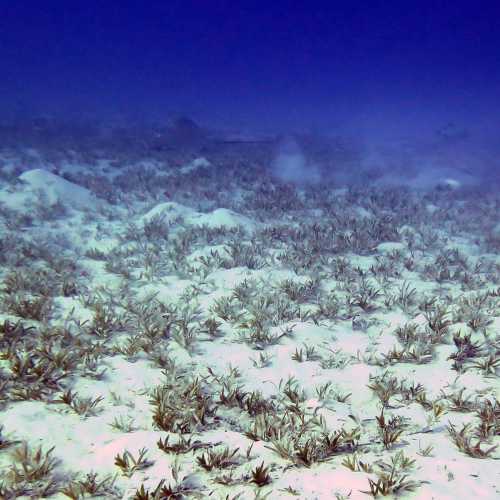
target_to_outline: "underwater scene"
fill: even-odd
[[[0,499],[270,499],[338,500],[376,498],[443,500],[500,499],[500,68],[497,6],[416,2],[392,6],[382,2],[324,4],[320,2],[186,2],[15,2],[0,6],[0,290]]]

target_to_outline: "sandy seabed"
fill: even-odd
[[[340,186],[330,183],[297,186],[277,181],[263,170],[222,166],[201,157],[173,167],[151,159],[128,165],[103,158],[91,165],[68,159],[56,166],[38,159],[30,162],[4,152],[2,159],[0,204],[0,498],[90,498],[339,499],[390,496],[420,499],[492,499],[500,497],[500,401],[500,193],[479,187],[464,187],[449,180],[422,188],[383,184]]]

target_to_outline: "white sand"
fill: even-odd
[[[403,498],[447,500],[500,498],[500,471],[497,449],[489,459],[472,458],[459,451],[446,432],[447,421],[457,424],[474,420],[473,414],[451,411],[429,424],[429,412],[416,402],[386,410],[409,419],[399,444],[387,451],[377,441],[373,423],[380,410],[379,402],[368,386],[371,377],[387,370],[398,377],[424,385],[429,401],[454,388],[499,397],[499,375],[486,377],[476,369],[458,375],[447,358],[456,351],[453,344],[437,346],[433,360],[426,364],[397,363],[384,367],[370,365],[363,359],[371,353],[376,357],[400,345],[394,333],[397,327],[409,321],[423,325],[426,320],[419,311],[408,314],[396,306],[391,311],[384,307],[382,294],[373,312],[359,315],[370,322],[364,330],[355,329],[351,318],[319,321],[294,319],[271,330],[278,334],[289,325],[294,334],[265,349],[271,364],[260,369],[253,365],[261,352],[240,341],[231,321],[223,322],[221,338],[198,340],[193,353],[169,339],[169,350],[176,363],[194,376],[207,377],[209,367],[216,375],[228,374],[228,366],[237,367],[241,375],[236,382],[248,391],[259,390],[266,397],[275,397],[280,383],[293,376],[306,393],[306,414],[322,416],[330,431],[354,427],[353,414],[364,427],[360,442],[373,444],[359,450],[360,459],[372,464],[381,459],[386,462],[400,450],[417,462],[409,477],[422,483],[412,492],[403,492]],[[142,352],[134,360],[123,355],[104,358],[105,375],[101,381],[81,376],[71,378],[69,386],[81,397],[104,397],[94,416],[80,417],[64,405],[35,401],[8,401],[1,410],[0,422],[4,427],[3,436],[27,441],[31,446],[55,447],[53,454],[59,459],[58,474],[98,472],[100,477],[117,474],[116,487],[122,498],[131,498],[141,484],[153,489],[161,479],[173,484],[183,479],[201,492],[201,498],[231,498],[239,492],[242,499],[254,498],[258,488],[247,480],[229,487],[213,482],[214,477],[229,470],[206,472],[196,462],[202,451],[179,455],[180,478],[174,479],[175,455],[162,452],[155,443],[168,434],[153,427],[148,395],[143,392],[163,382],[163,374]],[[228,208],[217,208],[204,213],[174,201],[160,202],[142,214],[124,216],[122,208],[112,209],[88,190],[49,172],[37,168],[19,176],[23,183],[0,191],[0,201],[15,211],[30,213],[29,203],[37,198],[51,205],[59,201],[80,212],[57,219],[57,229],[71,240],[67,253],[76,257],[86,271],[91,293],[106,287],[116,299],[123,279],[107,271],[103,262],[84,257],[84,250],[123,251],[126,245],[120,238],[127,224],[134,222],[139,227],[158,216],[175,231],[179,227],[197,226],[234,228],[242,226],[250,236],[263,224]],[[297,467],[265,446],[271,443],[256,441],[247,459],[246,450],[253,442],[242,433],[250,418],[238,409],[220,407],[221,420],[192,437],[205,443],[220,443],[239,450],[235,456],[234,477],[242,477],[263,462],[270,467],[271,483],[260,490],[272,499],[293,498],[284,488],[294,488],[300,499],[367,498],[368,478],[377,480],[375,473],[353,472],[341,464],[348,454],[340,453],[326,463]],[[276,263],[253,271],[244,266],[212,270],[205,276],[177,276],[171,272],[149,280],[145,277],[130,283],[138,300],[153,292],[161,303],[186,302],[192,285],[202,288],[197,301],[202,319],[212,316],[211,309],[217,299],[231,295],[233,288],[246,279],[264,280],[264,288],[274,287],[287,278],[299,282],[308,281]],[[422,278],[421,274],[406,269],[390,288],[409,282],[419,295],[439,294],[457,297],[464,293],[456,282],[438,283]],[[83,322],[93,316],[77,297],[58,297],[51,325],[63,324],[69,314]],[[114,464],[115,456],[127,450],[136,458],[141,448],[147,448],[147,457],[154,464],[126,478]],[[368,271],[378,257],[408,250],[406,242],[381,242],[372,255],[350,256],[350,263]],[[345,360],[345,366],[322,368],[319,360],[298,362],[291,359],[297,349],[303,349],[305,343],[325,358],[332,353]],[[471,239],[448,236],[447,248],[458,248],[472,261],[487,257]],[[215,252],[226,258],[224,243],[195,249],[185,257],[195,270],[203,268],[199,261]],[[314,389],[329,381],[337,392],[352,395],[344,402],[318,399]],[[136,429],[129,433],[117,431],[108,426],[116,417],[131,418]],[[54,225],[26,228],[24,235],[54,234]],[[500,307],[497,300],[495,315],[487,330],[498,339]],[[136,279],[145,269],[144,262],[127,260],[131,272]],[[205,159],[190,163],[184,171],[195,173],[197,168],[211,166]],[[10,455],[0,451],[0,467],[11,467]],[[424,457],[416,453],[427,445],[434,446],[432,456]],[[451,331],[474,332],[466,325],[456,323]],[[360,207],[358,217],[370,219],[370,212]],[[107,219],[102,209],[114,210],[115,218]],[[420,188],[436,179],[417,179]],[[439,249],[422,256],[422,262],[435,256]],[[0,320],[16,318],[4,311]],[[125,341],[130,333],[114,336]],[[338,297],[348,296],[346,291],[336,291]],[[500,443],[498,435],[491,440],[491,445]],[[430,215],[439,209],[429,204]],[[142,202],[136,201],[135,210],[140,211]],[[323,282],[336,286],[335,278]],[[445,181],[454,188],[456,180]],[[52,498],[66,498],[60,492]],[[486,282],[481,290],[492,286]]]

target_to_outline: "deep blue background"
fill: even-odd
[[[154,2],[146,1],[0,1],[0,109],[5,119],[15,113],[47,113],[64,115],[162,119],[173,113],[187,113],[207,124],[257,130],[349,129],[369,134],[419,133],[452,121],[463,127],[478,127],[494,133],[500,122],[500,2],[414,1],[328,2],[171,1]]]

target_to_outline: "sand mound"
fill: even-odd
[[[167,223],[181,216],[185,224],[198,226],[206,225],[212,228],[221,226],[231,228],[242,226],[247,230],[251,230],[255,227],[255,223],[246,217],[233,211],[224,208],[220,208],[208,213],[200,213],[189,207],[173,202],[166,202],[157,205],[141,217],[142,222],[149,222],[153,217],[162,216]]]
[[[3,203],[8,207],[15,210],[22,210],[30,205],[34,203],[43,203],[48,206],[61,202],[70,207],[82,209],[83,208],[91,209],[104,202],[99,200],[87,189],[70,182],[54,174],[42,169],[34,169],[23,173],[18,177],[24,184],[17,185],[15,189],[2,190],[1,198]]]

